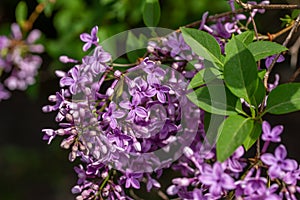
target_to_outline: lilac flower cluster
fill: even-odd
[[[0,75],[1,79],[0,88],[0,100],[8,99],[11,95],[9,91],[16,90],[24,90],[30,85],[35,84],[35,77],[37,74],[37,72],[42,63],[42,58],[38,55],[44,51],[44,47],[40,44],[35,44],[36,40],[40,37],[41,33],[39,30],[32,30],[28,35],[26,39],[24,39],[22,32],[18,24],[13,23],[11,26],[11,36],[0,36]]]
[[[252,159],[246,158],[244,149],[241,145],[224,163],[217,162],[215,145],[208,142],[204,128],[204,112],[196,107],[187,99],[186,94],[191,92],[187,89],[189,82],[198,71],[206,68],[203,59],[192,52],[190,47],[185,43],[181,34],[176,32],[157,41],[150,41],[147,48],[149,53],[148,57],[141,59],[139,63],[121,72],[114,68],[112,55],[107,52],[98,44],[99,40],[97,36],[98,27],[94,27],[90,33],[81,34],[80,38],[84,43],[83,50],[87,51],[94,45],[94,50],[79,61],[63,56],[59,59],[64,63],[72,63],[75,65],[67,72],[59,71],[55,73],[60,79],[61,90],[50,96],[48,100],[54,104],[43,106],[43,112],[57,112],[56,121],[60,127],[55,130],[51,129],[43,129],[44,135],[43,139],[50,143],[55,137],[60,136],[64,138],[61,143],[61,148],[70,149],[69,160],[74,161],[77,157],[81,161],[79,166],[75,167],[78,178],[77,184],[72,188],[72,193],[77,195],[76,199],[132,199],[128,194],[127,189],[141,189],[141,183],[145,184],[148,192],[153,188],[162,188],[158,180],[166,169],[171,169],[178,171],[181,175],[173,179],[171,184],[166,191],[168,195],[185,199],[208,200],[230,198],[250,200],[259,199],[295,199],[300,190],[297,183],[300,178],[300,169],[298,164],[295,160],[288,158],[286,148],[281,144],[275,149],[274,154],[267,152],[270,143],[277,143],[281,141],[280,135],[283,131],[283,126],[276,126],[272,129],[268,122],[263,122],[261,139],[264,143],[259,155]],[[245,15],[235,15],[218,19],[210,25],[206,25],[207,13],[205,13],[199,29],[207,31],[214,36],[222,48],[229,37],[234,33],[238,34],[243,32],[238,25],[240,20],[246,20]],[[278,86],[278,76],[275,83],[270,85],[270,90]],[[188,64],[192,64],[195,68],[187,69]],[[234,11],[233,1],[229,2]],[[249,17],[253,17],[257,11],[253,12]]]
[[[159,188],[160,184],[157,180],[162,174],[164,168],[169,168],[173,161],[180,157],[185,146],[190,145],[193,141],[195,136],[201,132],[199,128],[201,112],[197,107],[187,100],[185,95],[188,84],[183,76],[174,69],[165,66],[160,62],[146,57],[137,65],[123,72],[117,70],[111,65],[112,56],[96,43],[98,39],[96,35],[97,27],[93,27],[91,34],[83,33],[80,38],[85,42],[84,51],[88,50],[92,45],[96,46],[92,54],[85,56],[81,62],[64,56],[59,59],[63,62],[76,63],[67,73],[57,70],[56,75],[60,78],[61,90],[50,96],[48,100],[55,104],[43,106],[43,112],[57,112],[56,121],[59,125],[59,129],[43,129],[44,139],[49,143],[57,136],[63,136],[64,140],[60,143],[62,148],[70,149],[69,160],[74,161],[78,156],[83,164],[75,168],[78,178],[77,185],[73,187],[72,192],[78,195],[77,199],[101,198],[114,199],[128,199],[123,188],[140,188],[140,182],[146,182],[148,192],[153,188]],[[113,81],[105,81],[112,76]]]
[[[236,199],[284,199],[297,199],[295,194],[300,193],[300,187],[296,185],[300,178],[299,165],[295,160],[288,158],[286,148],[281,144],[276,148],[274,154],[270,153],[266,153],[267,148],[271,142],[281,142],[280,135],[283,130],[283,126],[275,126],[272,130],[268,121],[264,121],[262,126],[263,128],[262,140],[265,141],[264,145],[261,151],[262,153],[261,157],[250,161],[250,163],[243,157],[244,151],[242,146],[237,149],[232,156],[222,163],[216,162],[214,151],[206,151],[206,148],[198,143],[198,147],[186,147],[184,155],[177,164],[172,167],[176,170],[180,170],[183,177],[173,179],[172,184],[167,190],[168,195],[176,195],[183,199],[219,199],[228,195],[235,196]],[[270,179],[265,178],[265,172]]]

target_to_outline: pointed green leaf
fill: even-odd
[[[204,117],[204,127],[206,135],[206,138],[210,145],[215,145],[218,137],[218,129],[222,123],[225,119],[226,118],[222,115],[210,114],[212,113],[205,112]]]
[[[216,148],[217,154],[217,160],[221,162],[225,161],[228,157],[230,157],[239,146],[241,146],[247,137],[252,131],[253,126],[254,122],[251,118],[246,118],[239,115],[231,115],[223,122],[218,131],[218,135],[219,135],[217,142]]]
[[[206,86],[199,88],[186,96],[196,105],[207,112],[222,115],[229,115],[236,114],[235,107],[238,98],[233,95],[223,84],[210,84]]]
[[[247,47],[251,52],[253,55],[255,59],[255,61],[258,61],[272,55],[280,53],[289,49],[277,43],[268,41],[256,41],[258,42],[254,42],[248,45]]]
[[[205,68],[201,70],[192,78],[192,79],[188,87],[188,89],[195,88],[204,85],[206,83],[208,83],[213,80],[220,76],[222,73],[218,70],[214,68]]]
[[[157,0],[146,0],[143,11],[143,20],[145,25],[149,27],[154,27],[158,25],[160,18],[161,13],[159,1]]]
[[[257,66],[252,54],[251,53],[242,42],[234,37],[229,41],[225,47],[226,56],[226,60],[224,66],[224,79],[227,86],[233,94],[240,98],[243,98],[249,103],[252,97],[256,90],[257,84],[258,75]]]
[[[278,86],[270,92],[270,93],[267,100],[267,104],[265,112],[268,112],[272,114],[284,114],[300,110],[300,83],[288,83],[286,84],[282,84]]]
[[[243,145],[246,151],[250,149],[260,136],[262,132],[262,125],[260,123],[256,122],[255,121],[252,131],[247,137],[243,143]]]
[[[254,36],[254,32],[252,31],[246,31],[234,37],[236,38],[240,40],[240,41],[246,45],[248,45],[253,42]]]
[[[182,34],[185,41],[191,48],[193,52],[214,64],[215,67],[222,67],[223,65],[221,61],[220,62],[221,56],[221,51],[220,47],[218,43],[213,36],[203,31],[195,29],[189,28],[182,28],[184,27],[180,28]]]
[[[143,35],[141,34],[139,37],[139,38],[135,36],[135,34],[130,31],[129,30],[126,42],[126,48],[127,56],[130,62],[136,62],[138,58],[143,56],[145,54],[146,50],[145,48],[147,43],[147,38]]]
[[[15,12],[15,15],[17,23],[21,26],[23,26],[27,18],[28,8],[26,2],[22,1],[20,1],[17,5]]]
[[[251,102],[253,106],[258,107],[262,102],[266,94],[266,90],[263,83],[261,79],[257,79],[258,82],[256,91],[255,92],[251,99]]]

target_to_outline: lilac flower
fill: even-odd
[[[122,118],[125,114],[125,112],[120,110],[116,110],[116,104],[113,102],[112,101],[109,105],[108,109],[107,107],[107,112],[105,112],[102,116],[104,121],[110,122],[109,123],[110,127],[113,129],[115,129],[117,126],[117,121],[116,119]]]
[[[201,174],[199,178],[201,182],[205,184],[206,185],[210,186],[209,191],[212,196],[216,198],[220,197],[223,193],[224,190],[230,190],[235,189],[234,179],[224,172],[224,170],[222,167],[221,163],[217,162],[213,165],[213,168],[208,170],[205,170],[203,174]]]
[[[68,71],[68,76],[61,78],[60,83],[60,87],[69,86],[69,90],[71,94],[76,94],[78,90],[78,86],[82,83],[86,82],[88,80],[86,76],[80,76],[79,65],[78,65]]]
[[[244,154],[244,149],[241,145],[240,147],[238,147],[234,153],[230,157],[227,161],[228,168],[233,172],[239,172],[243,171],[243,167],[244,168],[246,163],[240,161],[240,159]]]
[[[55,138],[56,134],[54,130],[52,129],[42,129],[42,133],[43,131],[45,133],[43,137],[43,140],[47,140],[49,145],[54,138]]]
[[[153,188],[151,187],[159,188],[161,187],[160,183],[156,180],[152,178],[148,173],[147,175],[147,183],[146,187],[148,192],[151,192],[149,191]]]
[[[266,121],[265,120],[262,124],[262,128],[263,132],[262,136],[262,140],[267,141],[276,142],[280,142],[281,140],[280,135],[283,131],[283,126],[281,125],[275,126],[272,130],[270,124]]]
[[[154,84],[153,84],[151,89],[148,90],[147,94],[151,95],[149,96],[154,96],[156,95],[159,102],[164,103],[166,102],[166,94],[168,94],[170,90],[170,87],[164,85]]]
[[[91,34],[86,33],[82,33],[80,36],[80,38],[83,42],[87,43],[83,46],[83,51],[87,51],[92,45],[96,45],[97,47],[99,40],[98,36],[97,38],[98,26],[96,26],[92,28],[91,33]]]
[[[94,75],[98,75],[99,73],[103,73],[108,67],[106,63],[110,61],[111,59],[111,55],[103,50],[101,46],[98,46],[94,51],[93,55],[91,56],[85,56],[83,59],[83,63],[87,65],[88,65],[88,67]]]
[[[265,64],[266,68],[269,68],[273,61],[276,56],[277,55],[272,55],[274,56],[270,56],[265,59]],[[280,55],[276,62],[279,63],[284,61],[285,59],[283,55]]]
[[[262,162],[269,166],[269,168],[268,173],[271,179],[278,178],[282,178],[285,176],[285,172],[287,172],[295,170],[298,166],[296,161],[291,159],[286,159],[287,153],[286,149],[284,145],[279,145],[275,150],[275,154],[266,153],[261,156],[261,160],[264,161]]]
[[[125,186],[127,188],[134,187],[132,188],[140,189],[140,179],[142,178],[143,174],[139,173],[133,173],[128,170],[126,170],[125,177],[126,181]]]
[[[141,117],[142,118],[146,118],[148,116],[148,112],[144,107],[140,106],[139,106],[137,101],[129,102],[131,101],[122,101],[121,103],[120,101],[120,106],[125,109],[129,110],[128,114],[126,119],[128,120],[132,120],[137,116]]]
[[[183,38],[182,34],[173,33],[168,39],[167,43],[166,44],[170,49],[171,47],[171,56],[173,57],[178,56],[181,52],[185,51],[190,50],[190,48],[185,42]]]

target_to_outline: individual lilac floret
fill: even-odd
[[[243,167],[244,168],[246,164],[245,162],[241,162],[240,158],[244,155],[244,148],[241,146],[236,149],[236,150],[228,160],[226,161],[228,165],[228,167],[232,172],[236,172],[237,173],[243,171]]]
[[[266,153],[261,156],[261,160],[264,161],[262,162],[269,166],[268,173],[271,179],[279,178],[283,178],[287,172],[295,170],[298,166],[297,162],[294,160],[290,159],[286,159],[287,155],[287,153],[286,149],[284,145],[280,145],[275,149],[275,153],[274,155],[270,153]]]
[[[108,109],[107,107],[107,112],[105,112],[102,116],[104,121],[107,121],[112,129],[115,129],[117,126],[117,119],[122,118],[125,114],[125,112],[120,110],[117,110],[116,105],[114,102],[111,102],[109,105]]]
[[[222,167],[221,163],[217,162],[213,165],[213,167],[214,168],[205,170],[203,174],[201,174],[199,178],[201,182],[205,184],[206,185],[210,186],[209,191],[212,196],[212,197],[217,198],[221,196],[224,192],[226,190],[230,190],[235,189],[235,185],[234,180],[231,176],[224,172],[224,170]]]
[[[280,136],[283,131],[284,126],[280,125],[275,126],[272,130],[270,124],[266,121],[265,120],[262,124],[262,128],[263,132],[262,136],[262,140],[267,141],[276,142],[280,142],[281,140]]]
[[[85,42],[84,46],[83,47],[83,51],[86,51],[93,45],[97,46],[99,41],[99,40],[98,36],[97,38],[98,26],[96,26],[92,28],[91,33],[91,34],[86,33],[82,33],[80,36],[80,39],[84,42]]]
[[[269,68],[271,65],[273,61],[276,56],[277,55],[272,55],[274,56],[270,56],[265,59],[265,64],[266,68]],[[280,55],[276,62],[279,63],[284,61],[285,59],[283,55]]]

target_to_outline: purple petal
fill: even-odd
[[[35,42],[39,37],[40,39],[41,33],[42,32],[36,29],[34,30],[32,30],[28,36],[27,39],[26,39],[29,44],[31,44]]]
[[[262,125],[262,129],[264,134],[268,134],[268,136],[271,131],[271,126],[270,125],[267,121],[263,121]]]
[[[220,185],[218,184],[214,184],[210,186],[209,191],[214,197],[219,197],[222,191],[222,189]]]
[[[278,146],[275,150],[275,157],[278,159],[282,160],[286,158],[287,154],[287,153],[286,149],[284,145],[282,145]]]
[[[125,112],[120,110],[116,111],[115,110],[112,114],[113,117],[118,119],[124,117],[125,116]]]
[[[216,181],[214,177],[210,174],[202,174],[201,176],[200,174],[199,180],[200,178],[201,182],[205,184],[206,185],[211,185],[215,183]]]
[[[84,44],[83,49],[83,51],[87,51],[91,46],[92,44],[88,42],[89,43]]]
[[[110,61],[111,59],[111,54],[110,54],[106,52],[102,52],[99,56],[99,62],[106,63]]]
[[[166,97],[164,93],[162,92],[158,92],[157,95],[158,100],[162,103],[165,103],[166,101]]]
[[[283,132],[283,128],[285,128],[281,125],[277,125],[279,126],[275,126],[272,130],[271,132],[273,134],[271,135],[278,136]]]
[[[282,165],[284,165],[280,167],[286,171],[291,171],[295,170],[298,166],[297,161],[296,161],[292,159],[286,159]]]
[[[139,106],[137,106],[134,111],[135,111],[136,115],[140,116],[139,117],[145,118],[149,115],[148,114],[147,110],[143,107]]]
[[[280,167],[276,165],[273,165],[269,168],[268,173],[271,179],[278,178],[280,178],[284,173],[285,172],[281,171]]]
[[[117,126],[117,121],[113,118],[111,118],[110,125],[112,129],[115,129]]]
[[[131,184],[133,188],[139,189],[140,187],[140,182],[136,179],[132,178],[131,180]]]
[[[90,35],[86,33],[83,33],[80,35],[80,39],[84,42],[89,42],[91,40],[91,36]]]
[[[268,165],[272,165],[277,163],[277,161],[273,155],[269,153],[266,153],[261,156],[261,160],[266,164]]]
[[[221,183],[223,188],[228,189],[226,190],[231,190],[235,188],[235,186],[233,178],[232,178],[227,174],[224,173],[222,176],[222,181]]]
[[[75,81],[71,78],[69,77],[64,77],[60,79],[60,85],[61,87],[68,86],[72,85]]]
[[[119,104],[119,106],[125,109],[129,109],[130,111],[131,107],[131,103],[128,101],[121,101]]]
[[[22,39],[22,33],[19,25],[15,23],[14,22],[11,26],[12,34],[15,39],[20,40]]]

